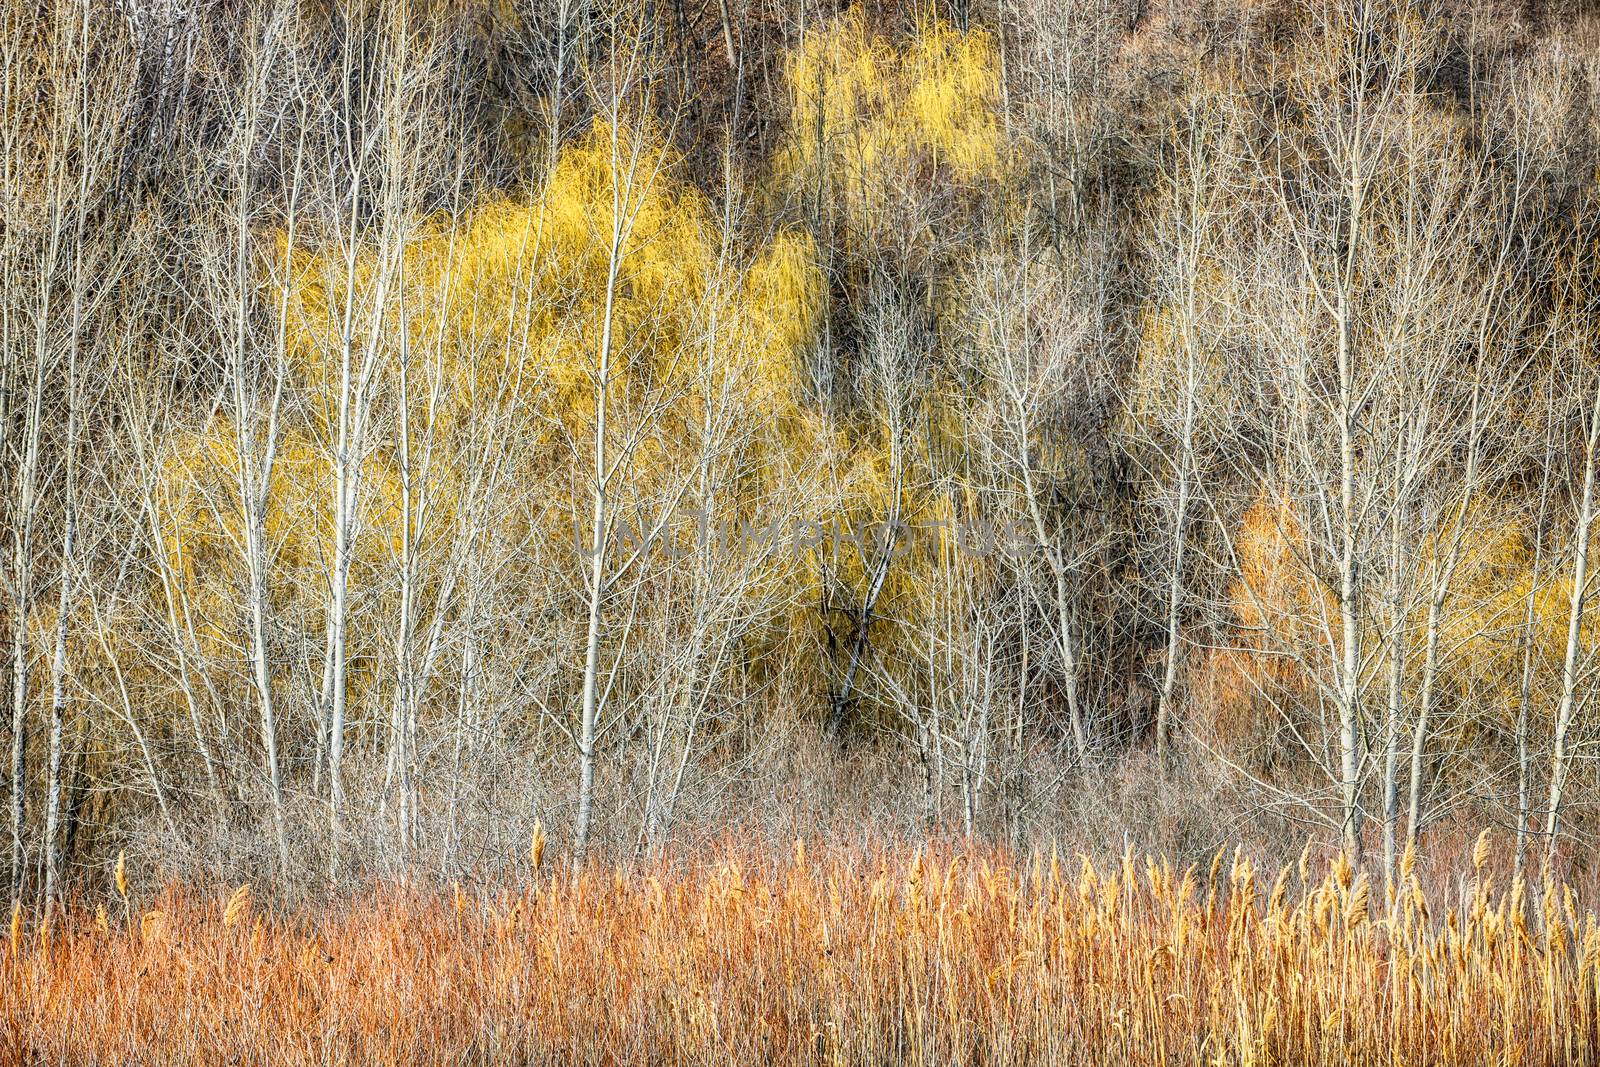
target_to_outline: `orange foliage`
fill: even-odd
[[[1289,502],[1272,503],[1263,495],[1242,516],[1234,539],[1240,568],[1228,588],[1228,602],[1237,626],[1234,648],[1210,650],[1197,664],[1190,686],[1197,706],[1224,742],[1242,742],[1256,725],[1258,700],[1265,692],[1303,691],[1306,679],[1291,657],[1280,654],[1287,647],[1303,648],[1314,639],[1312,612],[1324,609],[1336,625],[1338,615],[1332,603],[1317,604],[1298,552],[1302,534]]]
[[[1303,560],[1304,538],[1292,505],[1287,501],[1272,502],[1262,496],[1242,516],[1236,542],[1240,567],[1239,577],[1230,585],[1230,601],[1241,627],[1250,630],[1303,626],[1306,613],[1313,612],[1337,619],[1337,609],[1324,592],[1319,605],[1317,592],[1311,587]]]

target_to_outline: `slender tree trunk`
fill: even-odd
[[[1583,621],[1586,602],[1589,541],[1594,517],[1594,494],[1596,450],[1600,445],[1600,378],[1597,378],[1584,457],[1584,479],[1574,534],[1574,557],[1569,599],[1569,614],[1562,673],[1562,687],[1555,723],[1551,761],[1545,833],[1546,837],[1545,873],[1548,880],[1553,877],[1560,826],[1560,813],[1570,769],[1569,756],[1570,730],[1577,708]]]
[[[250,238],[247,218],[249,185],[241,176],[237,222],[235,276],[234,430],[247,584],[250,674],[256,702],[279,874],[286,878],[290,869],[283,784],[270,656],[269,624],[269,568],[266,525],[278,442],[278,422],[284,384],[285,336],[288,309],[280,303],[278,347],[279,366],[267,415],[266,441],[258,441],[253,424],[258,415],[245,381],[249,372],[245,364],[248,341],[246,310],[252,283],[246,256]],[[288,233],[288,248],[293,249],[294,227],[292,217]]]
[[[1171,729],[1172,705],[1181,652],[1180,613],[1182,605],[1188,510],[1191,492],[1190,471],[1193,455],[1193,440],[1196,412],[1196,371],[1192,339],[1185,339],[1185,361],[1186,371],[1184,409],[1177,474],[1178,492],[1173,531],[1173,558],[1169,575],[1166,610],[1166,647],[1156,715],[1156,751],[1159,774],[1166,775],[1170,764],[1169,743]]]
[[[353,332],[356,278],[354,236],[350,237],[346,283],[349,288],[341,340],[338,424],[334,455],[335,477],[333,509],[335,543],[330,592],[327,665],[329,817],[330,846],[329,867],[330,882],[337,884],[344,829],[346,799],[343,766],[349,698],[348,639],[350,580],[358,528],[367,425],[371,414],[371,388],[384,322],[392,262],[401,238],[390,233],[380,253],[384,260],[368,296],[372,303],[362,351],[357,363]]]
[[[16,600],[12,636],[11,750],[10,754],[11,838],[10,882],[14,902],[22,898],[26,868],[27,714],[30,698],[30,652],[28,634],[33,606],[33,541],[46,368],[44,323],[41,319],[35,337],[33,374],[30,388],[13,536],[13,580]]]
[[[1407,840],[1408,847],[1416,848],[1424,819],[1421,807],[1424,791],[1424,763],[1434,701],[1434,692],[1438,670],[1441,618],[1446,585],[1440,582],[1434,589],[1429,601],[1426,627],[1423,672],[1410,755]]]
[[[1522,660],[1516,723],[1516,737],[1518,768],[1518,819],[1514,860],[1513,881],[1525,878],[1533,810],[1533,763],[1529,736],[1536,657],[1536,637],[1538,618],[1538,598],[1543,576],[1551,468],[1551,442],[1547,423],[1537,516],[1533,535],[1534,554],[1520,638]]]
[[[401,548],[398,628],[395,639],[395,687],[391,712],[390,767],[399,773],[396,844],[402,865],[409,859],[412,842],[411,754],[408,747],[410,714],[414,681],[412,671],[413,620],[416,578],[416,507],[413,460],[411,447],[408,326],[402,313],[399,369],[399,424],[397,446],[400,471],[401,509]]]
[[[58,600],[51,671],[51,707],[46,819],[44,846],[46,859],[44,892],[47,910],[55,907],[61,883],[60,821],[65,720],[67,705],[67,642],[68,622],[73,606],[74,551],[77,519],[76,492],[77,404],[76,367],[69,367],[66,448],[66,500],[58,592]],[[75,364],[75,353],[68,362]]]
[[[258,706],[260,731],[268,786],[275,846],[277,851],[280,875],[287,876],[290,867],[283,793],[283,785],[270,662],[268,656],[266,568],[263,521],[264,499],[257,487],[250,484],[243,489],[255,501],[245,512],[249,612],[251,678]]]
[[[1399,736],[1402,713],[1404,676],[1407,645],[1406,605],[1403,601],[1403,582],[1401,577],[1404,557],[1402,509],[1396,505],[1391,521],[1390,567],[1391,571],[1391,633],[1389,641],[1389,688],[1384,727],[1384,759],[1382,813],[1383,862],[1386,887],[1392,895],[1395,884],[1394,878],[1397,864]],[[1397,473],[1397,492],[1401,483]]]
[[[1513,882],[1525,878],[1532,801],[1532,763],[1529,736],[1535,657],[1534,637],[1537,620],[1537,602],[1543,554],[1543,504],[1541,499],[1540,518],[1536,528],[1534,558],[1520,639],[1522,661],[1515,726],[1518,771],[1517,788],[1517,823],[1513,871]]]
[[[1340,441],[1339,530],[1340,541],[1339,576],[1340,643],[1339,716],[1341,823],[1344,848],[1353,861],[1359,862],[1361,855],[1359,777],[1359,741],[1361,646],[1360,592],[1355,521],[1355,498],[1356,448],[1354,438],[1353,373],[1349,317],[1343,288],[1339,293],[1337,317],[1340,400],[1338,413]]]
[[[456,702],[454,735],[452,741],[452,759],[446,807],[446,838],[444,850],[445,873],[453,873],[459,838],[459,816],[461,781],[464,770],[464,745],[468,730],[470,711],[476,700],[477,658],[477,642],[475,596],[470,593],[464,614],[465,632],[461,657],[461,678]]]
[[[329,707],[329,745],[328,750],[330,858],[329,863],[330,881],[336,884],[343,831],[344,802],[343,759],[348,694],[347,677],[347,620],[351,541],[351,520],[349,512],[354,479],[350,470],[352,446],[351,434],[341,429],[335,480],[335,538],[329,631],[330,694]],[[341,424],[346,423],[347,415],[341,414]]]
[[[592,500],[585,652],[578,745],[579,755],[579,796],[574,828],[576,854],[581,858],[587,850],[592,826],[600,680],[600,655],[603,632],[603,604],[606,592],[605,554],[609,541],[608,478],[606,444],[615,310],[626,225],[620,205],[614,210],[602,327],[595,385],[594,479]]]
[[[837,739],[842,737],[846,718],[854,692],[856,675],[869,647],[872,623],[876,620],[875,609],[888,575],[894,552],[895,529],[898,523],[901,482],[896,462],[889,529],[885,544],[880,553],[851,635],[850,652],[843,677],[832,701],[829,724],[831,735]]]
[[[739,60],[736,50],[731,18],[728,4],[728,0],[718,0],[723,39],[730,68],[737,71],[739,66]]]
[[[14,579],[16,586],[16,615],[13,621],[12,646],[11,740],[9,773],[11,797],[10,885],[14,903],[22,897],[25,865],[27,711],[29,702],[29,652],[27,630],[31,608],[31,550],[23,531],[30,524],[24,516],[14,538]]]

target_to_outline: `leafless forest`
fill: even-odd
[[[660,857],[727,835],[785,850],[800,835],[865,849],[926,838],[1193,858],[1238,841],[1264,862],[1335,847],[1376,886],[1394,885],[1404,853],[1440,863],[1492,826],[1512,877],[1595,878],[1600,617],[1590,603],[1600,456],[1600,16],[1554,0],[869,0],[6,0],[0,40],[0,624],[4,685],[6,891],[13,902],[61,901],[123,881],[255,884],[289,896],[391,877],[441,885],[525,866],[535,824],[561,859]]]

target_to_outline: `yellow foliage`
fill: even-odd
[[[743,279],[737,311],[742,313],[737,325],[747,334],[744,350],[751,354],[746,395],[749,401],[772,412],[794,413],[801,383],[796,353],[815,336],[822,309],[824,281],[816,265],[816,253],[810,237],[783,233],[770,242]]]
[[[1154,424],[1176,429],[1182,419],[1191,370],[1188,360],[1193,359],[1194,399],[1197,412],[1227,410],[1232,404],[1223,354],[1203,336],[1190,336],[1193,352],[1186,352],[1179,310],[1167,303],[1144,309],[1139,318],[1140,327],[1136,361],[1130,380],[1128,406],[1121,416],[1131,426]],[[1210,299],[1213,292],[1227,298],[1228,279],[1215,269],[1205,269],[1195,285]]]
[[[391,366],[403,340],[413,361],[439,360],[448,371],[447,415],[467,419],[487,399],[526,403],[548,387],[564,407],[582,408],[609,310],[616,351],[615,370],[627,377],[668,367],[690,334],[717,257],[702,196],[666,176],[672,160],[651,129],[620,129],[598,124],[562,154],[542,189],[529,198],[499,198],[472,209],[463,219],[434,219],[409,234],[396,271],[372,248],[358,249],[351,267],[342,248],[298,252],[293,258],[288,299],[291,356],[314,400],[323,400],[323,425],[333,422],[346,333],[353,335],[358,348],[373,336]],[[615,287],[607,286],[613,248],[618,267]]]
[[[781,233],[742,264],[728,252],[705,196],[673,175],[676,159],[654,127],[597,124],[564,149],[540,188],[525,196],[495,198],[456,218],[436,217],[414,228],[401,252],[399,269],[383,263],[377,249],[360,248],[351,267],[342,248],[295,254],[287,297],[290,358],[318,416],[307,434],[331,446],[347,335],[376,338],[379,407],[408,406],[415,427],[429,410],[436,421],[433,509],[446,517],[466,492],[479,445],[469,427],[497,412],[511,415],[516,427],[516,468],[555,515],[569,490],[573,453],[592,443],[602,349],[610,339],[605,385],[613,425],[634,434],[638,418],[651,420],[649,431],[636,439],[627,481],[645,499],[693,465],[710,402],[735,405],[743,427],[780,431],[801,454],[812,450],[813,430],[800,407],[798,348],[815,333],[824,288],[809,238]],[[786,461],[770,432],[745,435],[763,455],[744,471],[769,471]],[[429,375],[442,383],[437,405],[417,379]],[[402,356],[411,373],[404,398],[398,395]],[[382,459],[391,442],[374,441]]]
[[[937,167],[959,183],[974,184],[999,180],[1009,167],[1000,113],[1000,65],[995,41],[983,30],[960,31],[936,19],[925,23],[911,42],[901,46],[871,34],[859,12],[853,10],[810,38],[788,58],[787,75],[791,98],[790,134],[778,158],[778,171],[791,182],[814,188],[825,180],[855,221],[866,224],[896,183],[923,166]]]
[[[1536,661],[1558,669],[1564,655],[1571,604],[1572,560],[1547,548],[1534,586],[1535,543],[1527,519],[1502,502],[1490,502],[1468,518],[1470,532],[1465,543],[1459,575],[1452,589],[1452,610],[1444,619],[1442,644],[1459,650],[1449,667],[1458,693],[1490,697],[1494,704],[1509,711],[1515,707],[1521,676],[1522,645],[1530,593],[1534,601],[1531,638]],[[1581,648],[1590,649],[1600,642],[1600,618],[1591,607],[1585,614],[1580,633]],[[1600,548],[1591,548],[1589,568],[1600,566]],[[1550,687],[1535,686],[1536,694]]]
[[[349,361],[372,360],[371,413],[361,468],[364,505],[352,576],[354,589],[382,590],[401,544],[399,418],[408,414],[413,441],[428,425],[431,466],[412,475],[427,480],[431,537],[448,537],[481,465],[485,420],[498,419],[523,507],[505,509],[518,541],[560,552],[570,543],[586,450],[593,447],[596,406],[603,389],[612,433],[629,444],[614,521],[639,531],[700,463],[711,434],[733,450],[715,501],[716,523],[764,525],[779,501],[803,499],[820,509],[822,496],[792,483],[831,442],[805,408],[801,351],[817,331],[825,289],[810,236],[782,232],[749,253],[735,253],[704,195],[675,176],[676,158],[654,127],[596,124],[565,148],[539,187],[523,195],[497,197],[460,214],[418,220],[398,247],[322,245],[279,252],[289,265],[283,299],[289,364],[309,418],[285,431],[272,481],[267,518],[275,598],[306,597],[298,618],[318,619],[332,540],[331,503],[338,415]],[[221,419],[175,448],[162,484],[166,551],[189,596],[203,602],[220,643],[239,625],[224,609],[243,580],[234,429]],[[759,583],[801,588],[803,562],[782,551],[760,564]],[[609,337],[608,374],[598,373]]]
[[[676,547],[694,543],[688,511],[707,505],[718,526],[767,530],[772,523],[832,517],[831,495],[813,481],[822,455],[847,451],[842,435],[825,430],[807,406],[803,351],[817,334],[827,290],[811,235],[780,231],[751,249],[724,233],[708,198],[676,175],[677,160],[660,131],[650,126],[598,123],[567,145],[537,187],[386,231],[400,244],[385,248],[378,230],[352,247],[318,233],[278,247],[281,305],[291,386],[264,515],[273,615],[314,634],[323,619],[333,540],[333,483],[347,376],[370,364],[369,413],[359,466],[361,505],[350,579],[353,595],[379,601],[351,614],[352,670],[352,701],[372,699],[398,557],[406,530],[401,491],[401,416],[415,451],[426,433],[429,465],[409,468],[430,496],[414,624],[425,633],[428,612],[447,610],[428,547],[449,541],[466,513],[488,433],[498,434],[511,479],[491,491],[512,498],[492,509],[506,539],[552,559],[522,559],[498,573],[513,584],[570,550],[601,390],[607,402],[612,462],[625,455],[611,517],[619,529],[643,531],[687,483],[669,532]],[[236,426],[216,417],[171,448],[158,487],[163,553],[211,655],[236,657],[247,644],[240,592],[247,582]],[[791,609],[813,579],[815,560],[784,546],[750,542],[726,565],[748,567],[752,602],[739,608],[742,668],[760,670],[807,644],[816,618]],[[855,515],[882,518],[883,461],[868,448],[849,479],[860,502]],[[646,564],[639,579],[647,604],[669,604],[693,569]],[[695,499],[693,477],[711,447],[720,466],[707,500]],[[604,381],[598,371],[607,336],[612,345]]]
[[[238,434],[231,420],[218,416],[202,431],[180,435],[164,462],[156,498],[162,530],[161,552],[188,602],[200,636],[224,648],[237,642],[239,593],[247,581],[244,547],[245,528],[239,490]],[[333,496],[328,454],[299,432],[288,431],[278,445],[263,518],[266,561],[272,576],[272,592],[312,612],[319,602],[333,543]],[[393,553],[401,530],[398,481],[388,467],[376,463],[368,471],[353,570],[358,578]]]
[[[341,325],[347,304],[387,320],[378,327],[391,351],[399,344],[401,322],[413,361],[437,360],[446,371],[445,419],[466,420],[482,414],[485,404],[503,402],[558,419],[575,431],[593,415],[596,374],[608,325],[612,344],[609,389],[620,399],[668,386],[702,368],[705,348],[714,356],[710,372],[744,402],[778,415],[794,414],[798,381],[795,352],[814,332],[824,290],[809,238],[782,233],[757,253],[746,270],[724,253],[709,205],[702,193],[673,177],[674,157],[653,127],[612,127],[599,122],[564,151],[540,190],[525,198],[500,198],[478,206],[460,220],[439,219],[419,228],[405,248],[403,278],[379,309],[372,291],[378,269],[369,253],[358,257],[352,294],[340,254],[297,256],[290,303],[294,360],[313,396],[333,395],[336,389]]]

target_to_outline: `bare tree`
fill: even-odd
[[[1224,189],[1229,180],[1229,101],[1198,93],[1186,101],[1170,136],[1173,159],[1163,169],[1163,205],[1146,259],[1151,268],[1152,321],[1125,399],[1131,452],[1141,457],[1161,510],[1163,544],[1158,546],[1162,648],[1154,732],[1157,761],[1163,775],[1168,770],[1177,690],[1185,644],[1183,632],[1193,564],[1189,557],[1198,484],[1213,476],[1207,456],[1214,448],[1227,378],[1218,339],[1226,309],[1216,280],[1227,276],[1218,260],[1228,252],[1219,237],[1232,223]]]
[[[972,350],[989,395],[980,424],[1000,506],[995,513],[1009,540],[1024,534],[1034,551],[1023,558],[1028,565],[1044,564],[1043,581],[1027,587],[1043,607],[1057,661],[1073,755],[1080,766],[1088,759],[1092,726],[1081,688],[1080,594],[1077,586],[1082,570],[1100,552],[1101,541],[1091,526],[1074,527],[1067,514],[1088,478],[1084,468],[1092,461],[1081,444],[1064,433],[1073,406],[1092,407],[1098,394],[1100,290],[1089,278],[1091,266],[1064,276],[1053,258],[1041,263],[1024,245],[1015,263],[996,258],[987,277],[980,276],[973,310],[977,336]]]
[[[578,795],[573,827],[575,852],[581,857],[588,848],[594,820],[595,778],[600,740],[615,720],[612,702],[628,643],[633,638],[653,546],[660,540],[697,479],[693,469],[673,473],[655,490],[646,492],[642,454],[658,443],[672,408],[684,398],[690,379],[669,372],[641,389],[637,383],[651,376],[629,372],[650,358],[648,327],[653,311],[646,312],[644,329],[621,320],[620,305],[643,240],[636,230],[641,216],[668,180],[668,148],[641,116],[648,112],[654,74],[643,31],[624,16],[615,16],[619,51],[590,74],[605,122],[601,130],[608,174],[605,195],[589,225],[604,275],[592,337],[585,337],[584,372],[588,382],[588,440],[566,439],[588,496],[587,523],[572,525],[584,538],[578,551],[584,589],[583,666],[576,731],[570,732],[578,754]],[[624,520],[635,534],[628,545],[619,538]]]
[[[327,321],[313,327],[327,329],[331,355],[320,369],[327,388],[320,398],[332,473],[331,520],[333,543],[327,578],[326,645],[321,701],[325,725],[330,824],[330,878],[337,878],[345,809],[344,753],[350,709],[349,662],[352,572],[363,518],[368,460],[376,438],[376,387],[396,309],[405,249],[417,222],[420,156],[413,148],[423,138],[438,74],[425,39],[404,7],[380,9],[372,41],[356,41],[342,51],[339,75],[318,103],[333,136],[316,168],[327,167],[332,214],[329,232],[338,269],[320,281],[332,295]]]
[[[1384,259],[1384,245],[1376,236],[1374,212],[1394,180],[1400,128],[1392,116],[1404,113],[1406,94],[1432,53],[1407,4],[1336,4],[1318,13],[1303,61],[1317,76],[1299,81],[1295,120],[1275,110],[1265,139],[1247,142],[1267,211],[1261,225],[1284,236],[1262,244],[1264,274],[1252,282],[1270,303],[1250,309],[1265,330],[1271,390],[1277,396],[1284,467],[1267,477],[1271,499],[1291,501],[1285,538],[1304,552],[1303,567],[1312,581],[1310,624],[1323,640],[1325,655],[1301,663],[1334,713],[1337,745],[1331,776],[1337,787],[1341,834],[1346,852],[1359,858],[1366,761],[1363,746],[1371,663],[1382,643],[1370,634],[1369,586],[1363,574],[1375,568],[1380,477],[1361,442],[1370,432],[1371,402],[1381,382],[1382,291],[1372,269]]]
[[[124,142],[129,84],[122,56],[126,41],[87,4],[52,4],[30,30],[17,25],[6,55],[5,83],[9,97],[7,150],[8,188],[6,221],[7,264],[5,328],[8,352],[17,352],[27,377],[19,475],[15,482],[11,584],[16,611],[12,641],[12,884],[14,896],[21,895],[26,782],[26,712],[30,697],[27,631],[32,622],[37,570],[35,535],[45,477],[57,477],[62,490],[55,558],[56,598],[49,677],[50,707],[44,838],[44,897],[53,904],[60,890],[63,767],[68,694],[68,632],[76,601],[80,453],[86,440],[84,376],[98,372],[97,320],[121,269],[113,245],[101,238],[120,206],[111,199]],[[120,76],[106,77],[95,70],[101,61],[123,69]],[[22,378],[14,369],[7,377],[20,386]]]
[[[290,871],[277,700],[274,689],[270,630],[272,553],[267,532],[289,375],[288,330],[289,271],[300,238],[298,206],[305,146],[304,114],[287,176],[288,201],[281,261],[266,270],[276,280],[276,329],[268,339],[255,324],[262,316],[257,293],[262,266],[257,234],[261,212],[256,157],[261,153],[264,127],[281,119],[282,104],[272,98],[272,83],[287,67],[280,60],[285,38],[294,31],[281,11],[266,10],[252,23],[252,44],[225,157],[229,180],[221,186],[218,214],[227,220],[227,230],[209,265],[218,335],[225,339],[228,407],[237,523],[238,545],[245,571],[248,673],[255,700],[272,831],[281,877]],[[168,604],[174,599],[173,578],[168,577]]]

